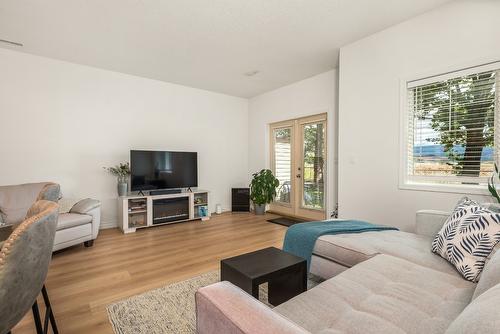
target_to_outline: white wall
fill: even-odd
[[[436,74],[500,59],[500,31],[498,27],[498,15],[500,11],[500,1],[457,1],[342,48],[340,54],[339,95],[339,195],[340,216],[365,219],[374,222],[398,226],[406,230],[411,230],[416,210],[425,208],[450,210],[462,194],[402,190],[398,190],[398,179],[400,152],[399,140],[400,128],[400,80],[420,74],[425,75]],[[484,195],[483,200],[489,199]]]
[[[337,70],[332,70],[321,74],[257,96],[251,99],[249,105],[249,151],[248,155],[249,167],[249,179],[251,174],[261,169],[270,167],[269,136],[269,123],[327,112],[328,116],[328,130],[327,135],[328,139],[327,192],[327,213],[331,212],[335,206],[336,200],[336,171],[335,165],[336,155],[337,93]]]
[[[230,209],[230,187],[247,185],[248,157],[248,101],[244,99],[69,63],[7,50],[0,48],[0,185],[52,180],[60,183],[65,197],[94,197],[103,201],[103,223],[108,226],[116,223],[116,180],[101,168],[128,160],[130,149],[184,150],[199,152],[199,188],[211,190],[211,207],[213,211],[215,203],[221,203],[224,209]]]

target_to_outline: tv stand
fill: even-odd
[[[141,189],[138,193],[138,195],[140,195],[145,196],[145,195]]]
[[[188,186],[187,191],[188,192],[193,192],[190,186],[189,188]]]
[[[208,207],[209,192],[202,190],[187,190],[171,194],[158,194],[140,195],[120,197],[118,200],[119,210],[119,228],[125,233],[131,233],[140,228],[197,220],[205,221],[210,218],[210,213]]]

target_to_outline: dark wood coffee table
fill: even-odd
[[[253,252],[230,258],[221,261],[221,281],[228,281],[234,284],[258,299],[259,297],[259,285],[268,282],[268,299],[269,303],[276,306],[286,301],[307,290],[307,267],[306,260],[302,258],[273,247],[270,247]]]

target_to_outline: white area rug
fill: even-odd
[[[197,289],[219,281],[219,271],[212,271],[190,279],[172,284],[140,294],[112,304],[108,305],[107,309],[109,318],[115,333],[120,334],[167,334],[171,333],[180,334],[188,334],[195,333],[195,301],[194,296]],[[267,284],[260,285],[260,300],[267,304]],[[318,284],[319,280],[316,278],[310,278],[308,282],[309,288]]]

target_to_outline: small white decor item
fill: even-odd
[[[130,171],[130,167],[128,162],[124,162],[126,163],[121,163],[118,165],[111,167],[102,167],[106,170],[113,175],[117,177],[117,187],[119,197],[126,196],[128,192],[128,178],[131,172]]]
[[[477,282],[488,257],[500,240],[500,214],[492,211],[483,207],[476,202],[464,197],[457,205],[454,210],[434,239],[432,243],[432,251],[436,253],[454,265],[464,278],[473,282]]]
[[[216,204],[216,212],[217,214],[221,214],[222,213],[222,209],[221,204]]]

